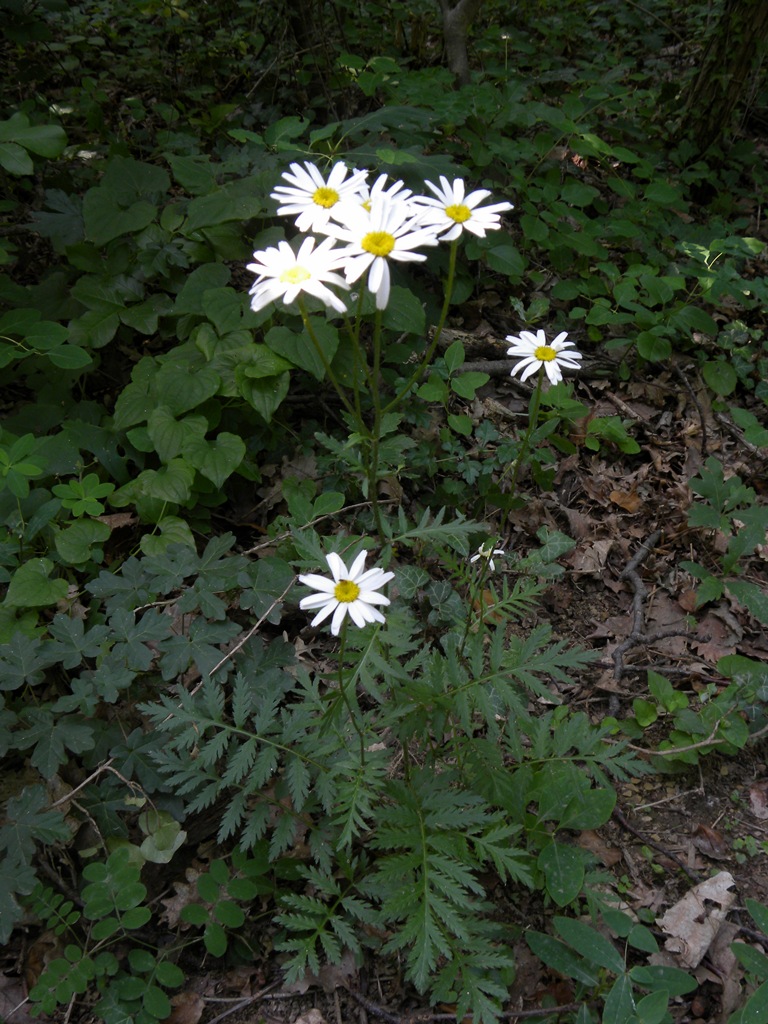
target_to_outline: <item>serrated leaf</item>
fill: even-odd
[[[763,624],[768,625],[768,595],[763,587],[746,580],[738,580],[730,579],[726,581],[727,589],[739,602],[743,604],[754,617]]]

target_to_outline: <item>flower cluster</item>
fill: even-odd
[[[483,189],[467,193],[462,178],[451,182],[441,175],[439,187],[428,180],[424,183],[433,195],[414,195],[401,181],[389,182],[384,174],[369,185],[367,171],[351,170],[340,161],[333,165],[326,177],[313,163],[292,163],[282,177],[288,184],[277,186],[271,196],[278,204],[278,214],[293,216],[299,232],[313,232],[327,237],[318,244],[313,234],[306,237],[296,253],[286,242],[256,253],[248,268],[258,276],[250,291],[254,312],[279,299],[288,305],[306,291],[340,314],[347,309],[339,294],[367,273],[367,287],[375,296],[377,309],[385,309],[390,297],[390,262],[423,262],[427,256],[420,250],[445,241],[454,242],[466,231],[483,238],[487,231],[500,228],[500,214],[513,208],[509,202],[480,205],[491,193]]]

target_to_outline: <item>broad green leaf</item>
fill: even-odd
[[[629,945],[636,949],[652,954],[658,953],[658,944],[652,932],[647,927],[637,924],[632,927],[627,938]]]
[[[224,186],[209,194],[199,197],[190,202],[187,213],[187,219],[183,226],[183,232],[187,236],[203,228],[233,221],[243,222],[258,216],[263,210],[263,206],[259,198],[253,194],[240,194],[235,186]]]
[[[637,336],[637,349],[641,357],[651,362],[661,361],[667,359],[671,355],[672,349],[671,343],[668,338],[660,336],[650,331],[642,331]]]
[[[83,211],[86,239],[101,247],[123,235],[134,234],[142,230],[154,220],[157,214],[157,207],[143,199],[131,204],[127,209],[121,208],[117,196],[103,187],[88,189],[85,195],[83,205]]]
[[[610,941],[593,927],[581,921],[575,919],[556,916],[553,921],[559,935],[591,963],[609,970],[618,975],[623,975],[625,966],[623,958]]]
[[[288,394],[290,373],[286,372],[276,376],[253,379],[243,376],[238,382],[242,396],[263,418],[267,424]]]
[[[20,566],[11,577],[3,604],[7,606],[24,608],[41,607],[54,604],[65,598],[68,588],[66,579],[49,579],[54,567],[53,562],[47,558],[32,558]]]
[[[34,173],[34,164],[27,151],[15,143],[11,142],[0,142],[0,166],[10,173],[17,175],[30,175]]]
[[[218,957],[223,956],[227,948],[227,935],[221,925],[211,921],[206,925],[203,937],[204,946],[209,954]]]
[[[109,538],[111,531],[108,525],[96,519],[83,519],[75,522],[65,529],[56,532],[54,540],[57,552],[65,562],[71,565],[80,565],[96,557],[93,549],[94,545],[101,544]]]
[[[164,169],[156,164],[147,163],[127,157],[112,156],[100,184],[117,196],[121,205],[125,207],[139,199],[146,199],[156,203],[170,188],[170,177]]]
[[[715,338],[718,333],[718,326],[712,317],[699,307],[693,306],[682,306],[671,313],[669,319],[670,325],[693,331],[697,331],[708,335]]]
[[[451,379],[451,389],[460,396],[468,400],[474,400],[477,389],[483,386],[490,380],[490,376],[485,372],[469,371],[471,372],[462,373]]]
[[[175,179],[187,192],[196,195],[205,195],[213,191],[217,186],[216,173],[209,157],[205,155],[183,156],[168,155],[167,159]]]
[[[178,416],[202,404],[218,392],[220,381],[219,375],[208,367],[202,366],[192,368],[170,360],[162,365],[155,381],[155,390],[160,400],[166,404],[174,416]]]
[[[220,336],[236,330],[241,326],[244,312],[244,296],[228,286],[206,290],[203,295],[202,307],[205,314],[214,326]]]
[[[731,394],[736,388],[738,381],[738,376],[732,364],[722,359],[706,361],[702,368],[702,374],[707,384],[717,395],[724,396]]]
[[[426,328],[426,316],[424,308],[419,300],[409,289],[398,286],[392,286],[388,304],[382,315],[382,322],[384,327],[394,332],[415,334],[422,335]]]
[[[505,243],[496,245],[486,251],[486,258],[489,266],[494,270],[511,278],[519,278],[525,271],[525,260],[517,248],[511,244]]]
[[[751,995],[744,1006],[729,1017],[728,1024],[766,1024],[768,1020],[768,981],[766,981]]]
[[[638,985],[652,991],[667,990],[672,997],[680,996],[697,989],[699,983],[691,975],[679,968],[656,965],[644,967],[633,967],[630,972],[631,979]]]
[[[80,316],[69,323],[69,336],[71,342],[97,348],[102,348],[112,340],[120,324],[120,317],[116,311],[107,308],[90,309]]]
[[[768,980],[768,957],[763,953],[753,947],[740,942],[736,942],[731,945],[731,950],[742,966],[760,980]]]
[[[49,158],[55,158],[63,152],[67,142],[66,134],[60,126],[54,125],[31,125],[27,116],[21,112],[17,112],[8,120],[0,122],[0,142],[15,142],[37,155]]]
[[[616,791],[612,788],[586,788],[575,791],[562,813],[559,824],[561,828],[576,829],[595,829],[601,827],[610,817],[616,802]]]
[[[541,851],[537,863],[544,875],[547,892],[557,905],[561,907],[566,906],[579,896],[584,880],[584,864],[581,855],[572,847],[553,841]]]
[[[448,413],[447,420],[449,427],[458,434],[465,437],[471,436],[473,424],[471,419],[468,415]]]
[[[93,364],[93,359],[90,354],[83,349],[75,345],[66,345],[52,351],[47,355],[52,364],[62,369],[82,369]]]
[[[458,339],[449,346],[444,355],[444,359],[446,367],[451,374],[457,371],[465,361],[465,351],[463,343]]]
[[[642,698],[635,698],[632,705],[634,717],[641,728],[645,729],[656,721],[658,714],[656,704],[648,701]]]
[[[193,313],[204,315],[204,298],[207,290],[223,287],[228,284],[231,274],[228,268],[220,263],[204,263],[185,278],[184,284],[176,299],[175,310],[176,314]]]
[[[281,143],[297,138],[302,134],[310,122],[302,117],[294,116],[289,116],[282,118],[268,126],[264,133],[264,140],[268,145],[278,149],[282,148]]]
[[[209,428],[208,422],[203,415],[189,415],[180,420],[175,418],[167,405],[160,405],[153,409],[147,422],[147,431],[156,451],[162,462],[167,463],[181,452],[185,445],[191,441],[203,439]]]
[[[739,602],[743,604],[754,617],[763,624],[768,625],[768,595],[765,588],[746,580],[738,580],[730,579],[726,581],[727,589]]]
[[[651,183],[644,189],[644,197],[647,201],[663,205],[671,205],[681,200],[680,187],[657,181]]]
[[[123,309],[120,313],[120,318],[123,323],[141,333],[147,335],[153,335],[157,330],[159,317],[169,315],[173,308],[173,304],[168,296],[163,294],[156,294],[150,296],[143,301]]]
[[[548,966],[566,976],[574,979],[590,988],[594,987],[598,982],[598,972],[592,969],[592,965],[576,953],[567,945],[549,934],[530,930],[525,932],[525,939],[534,954]]]
[[[745,898],[745,904],[750,915],[760,930],[764,934],[768,934],[768,907],[752,898]],[[727,655],[726,658],[722,659],[717,663],[719,669],[721,662],[729,660]],[[759,663],[752,663],[756,666]]]
[[[270,328],[264,339],[270,350],[291,364],[310,373],[318,380],[323,380],[325,376],[325,365],[312,338],[306,332],[296,333],[283,325]],[[326,363],[331,364],[338,348],[339,338],[337,329],[327,321],[312,316],[311,321],[312,329]],[[272,372],[287,368],[283,366]]]
[[[640,1024],[661,1024],[667,1015],[669,1000],[669,993],[665,990],[659,990],[649,994],[638,1001],[636,1007],[637,1018]]]
[[[172,544],[184,544],[195,550],[196,546],[194,536],[188,523],[184,520],[175,516],[165,516],[157,525],[159,533],[146,534],[141,537],[140,548],[145,554],[155,556],[163,553]]]
[[[144,495],[177,504],[182,504],[189,500],[194,479],[194,469],[189,463],[182,459],[176,458],[159,470],[144,470],[137,479]]]
[[[235,375],[239,385],[244,378],[251,380],[256,380],[260,378],[272,378],[291,369],[291,363],[273,351],[267,345],[256,344],[251,351],[249,361],[238,367]]]
[[[240,437],[223,431],[213,441],[202,438],[192,438],[184,444],[183,453],[185,459],[218,488],[222,487],[224,483],[240,464],[245,456],[246,446]]]
[[[634,1019],[636,1007],[633,996],[631,977],[622,971],[614,983],[605,1000],[602,1018],[602,1024],[627,1024]]]

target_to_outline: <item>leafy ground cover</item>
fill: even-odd
[[[472,83],[457,90],[442,63],[437,8],[429,4],[307,6],[306,20],[257,5],[44,3],[6,4],[0,162],[4,179],[0,331],[4,410],[0,440],[0,748],[4,810],[0,825],[0,1015],[17,1024],[36,1014],[69,1021],[254,1020],[501,1020],[523,1012],[575,1021],[763,1020],[768,1002],[768,876],[765,871],[766,511],[766,144],[755,117],[726,151],[697,155],[676,120],[675,100],[712,26],[707,5],[590,3],[487,5],[471,39]],[[337,160],[422,194],[442,177],[488,191],[497,222],[425,250],[423,262],[388,262],[389,295],[364,274],[336,289],[350,316],[309,293],[300,304],[251,300],[251,260],[301,236],[270,195],[297,160],[327,173]],[[506,351],[521,331],[567,334],[582,356],[553,384],[542,369],[523,382]],[[713,909],[704,939],[682,902],[691,889]],[[350,613],[310,625],[320,605],[296,576]],[[378,572],[360,593],[362,552]]]

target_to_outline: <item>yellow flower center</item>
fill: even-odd
[[[455,204],[446,207],[445,210],[446,215],[455,222],[460,224],[465,222],[471,218],[471,211],[469,207],[463,204]]]
[[[556,358],[557,354],[556,350],[547,345],[545,345],[536,347],[534,355],[537,360],[544,362],[552,361]]]
[[[279,279],[281,283],[297,285],[307,280],[312,276],[310,272],[300,265],[297,265],[286,270],[281,274]]]
[[[341,580],[336,585],[334,589],[334,597],[341,603],[352,603],[359,597],[360,589],[358,585],[352,581],[348,580]]]
[[[339,200],[339,194],[333,189],[324,186],[317,189],[313,195],[313,202],[324,209],[331,209]]]
[[[361,245],[363,249],[377,257],[384,257],[388,256],[394,247],[395,243],[394,236],[384,231],[375,231],[367,233],[362,240]]]

